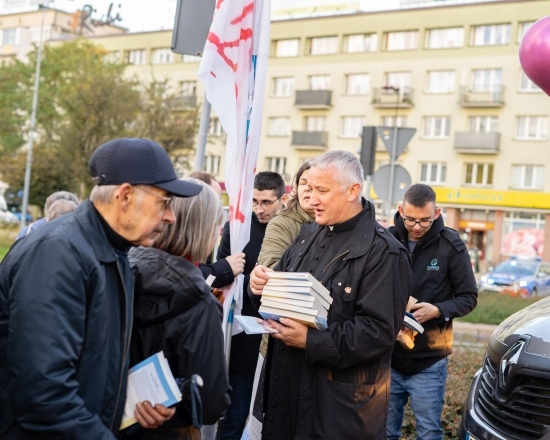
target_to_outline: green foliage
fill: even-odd
[[[528,306],[543,298],[541,297],[525,298],[525,299],[492,292],[480,292],[478,296],[478,303],[476,308],[468,315],[457,320],[467,322],[489,324],[499,324],[505,319],[514,313]]]
[[[12,226],[8,227],[4,226],[0,230],[0,262],[2,261],[5,255],[8,251],[10,247],[15,240],[19,227],[17,226]]]
[[[444,435],[443,438],[447,440],[456,439],[458,436],[458,429],[461,419],[463,405],[468,394],[475,372],[481,367],[485,348],[478,345],[455,345],[453,354],[449,358],[448,373],[444,405],[442,415],[442,422]],[[414,416],[409,404],[405,406],[405,413],[402,431],[402,440],[412,440],[416,439],[416,432]]]
[[[197,109],[174,111],[173,97],[155,83],[143,85],[125,76],[125,65],[107,61],[105,50],[87,41],[78,40],[44,47],[40,79],[34,158],[29,203],[42,206],[47,196],[53,192],[62,189],[77,193],[82,198],[87,197],[93,183],[88,172],[88,162],[96,148],[111,139],[123,137],[144,137],[153,139],[165,147],[175,161],[180,157],[189,157],[193,151],[198,122]],[[2,167],[0,178],[10,184],[10,192],[17,193],[23,186],[26,153],[20,148],[27,143],[37,51],[32,51],[27,62],[14,61],[0,65],[0,160],[11,167]]]

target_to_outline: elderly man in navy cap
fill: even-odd
[[[97,149],[90,160],[89,169],[96,184],[89,198],[75,211],[52,221],[24,239],[16,242],[0,266],[0,409],[0,439],[48,438],[81,439],[115,439],[119,429],[124,408],[129,357],[128,353],[132,323],[133,278],[127,259],[127,251],[132,246],[150,246],[165,223],[172,223],[175,219],[170,203],[171,197],[189,197],[198,194],[203,187],[178,179],[168,156],[161,146],[150,140],[125,138],[108,142]],[[144,402],[138,405],[135,414],[138,421],[144,428],[155,428],[170,418],[175,410]]]

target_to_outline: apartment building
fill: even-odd
[[[0,62],[14,58],[25,60],[27,53],[31,51],[34,45],[39,46],[41,30],[42,30],[42,41],[61,40],[67,40],[79,37],[99,36],[126,33],[126,29],[116,25],[103,23],[95,23],[82,11],[71,13],[51,8],[47,8],[29,12],[0,15]]]
[[[438,7],[423,7],[272,21],[271,44],[258,170],[279,171],[288,182],[301,163],[326,151],[340,149],[358,153],[360,146],[359,134],[363,125],[415,127],[417,132],[397,161],[410,173],[413,183],[422,182],[434,186],[448,225],[460,231],[469,246],[479,248],[485,261],[497,262],[511,255],[540,256],[550,261],[550,246],[544,247],[545,237],[550,237],[550,147],[548,137],[550,99],[523,74],[518,58],[519,42],[533,21],[550,14],[550,0],[509,0],[474,3],[447,2]],[[127,62],[129,75],[147,80],[168,78],[173,89],[181,95],[181,106],[194,106],[202,102],[203,90],[196,78],[199,58],[174,54],[170,51],[171,31],[160,31],[93,38],[94,42],[106,48],[113,58]],[[224,180],[224,136],[218,120],[213,114],[205,168]],[[379,143],[375,169],[389,162],[389,156]],[[376,194],[370,193],[379,208]]]

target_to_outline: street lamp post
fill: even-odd
[[[386,90],[392,90],[396,95],[396,99],[394,121],[392,146],[391,150],[390,161],[390,168],[389,195],[387,204],[386,217],[386,226],[389,227],[390,222],[391,210],[393,202],[394,192],[395,163],[397,149],[398,131],[397,120],[400,96],[400,88],[392,86],[384,86],[383,89]]]

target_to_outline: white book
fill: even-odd
[[[301,307],[293,305],[283,302],[278,302],[267,299],[262,299],[261,304],[264,306],[278,308],[282,310],[294,311],[300,313],[314,316],[318,316],[318,310],[312,308],[306,307]]]
[[[147,400],[154,406],[156,404],[161,404],[168,408],[182,400],[182,395],[177,385],[163,352],[162,351],[139,363],[129,370],[126,401],[120,431],[138,422],[134,415],[137,403]]]
[[[294,300],[285,298],[271,297],[267,296],[262,296],[262,303],[269,301],[270,305],[277,307],[276,304],[283,304],[288,306],[284,308],[288,308],[291,310],[295,309],[288,307],[296,307],[300,308],[316,310],[318,316],[327,316],[327,311],[319,301],[315,297],[313,302]]]
[[[405,312],[404,321],[403,325],[408,328],[418,332],[418,333],[423,334],[424,330],[423,326],[419,323],[413,314],[409,312]]]
[[[261,305],[259,311],[260,314],[265,320],[272,319],[278,322],[282,316],[283,317],[290,318],[303,323],[311,327],[321,330],[325,330],[328,327],[326,318],[320,317],[314,317],[316,316],[275,308]]]
[[[288,282],[287,286],[292,285],[292,282],[297,281],[306,281],[312,283],[311,288],[321,296],[324,300],[330,304],[332,304],[332,298],[328,289],[324,286],[311,274],[307,272],[283,272],[271,271],[267,273],[270,279],[282,280],[286,280]],[[270,280],[268,280],[268,285]]]
[[[235,315],[235,319],[240,322],[246,334],[265,334],[278,333],[278,331],[269,325],[266,321],[259,318],[253,316]]]
[[[324,308],[328,310],[332,302],[332,297],[330,302],[326,301],[324,297],[322,296],[311,287],[307,288],[301,287],[298,288],[281,286],[270,286],[268,282],[264,288],[264,291],[268,291],[271,295],[274,292],[280,292],[286,294],[285,297],[289,297],[288,294],[298,295],[302,295],[304,298],[311,297],[318,300],[322,304]],[[292,299],[298,299],[296,296]]]
[[[262,292],[262,297],[279,298],[286,298],[305,302],[309,302],[313,303],[316,298],[311,295],[291,293],[292,292],[280,291],[272,290],[265,287]]]

